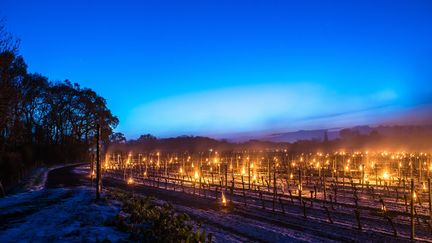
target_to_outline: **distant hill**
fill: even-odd
[[[297,141],[308,140],[313,140],[324,141],[327,132],[327,140],[333,140],[341,138],[339,133],[343,129],[348,129],[361,135],[367,135],[374,131],[375,131],[381,135],[388,137],[399,136],[415,136],[415,134],[421,134],[428,133],[432,134],[432,125],[412,126],[405,125],[403,126],[378,126],[374,127],[366,125],[362,126],[357,126],[349,128],[334,128],[328,129],[306,130],[302,130],[290,132],[279,133],[275,133],[257,138],[259,140],[274,142],[286,142],[293,143]]]

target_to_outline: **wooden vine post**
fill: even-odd
[[[413,240],[414,238],[415,231],[414,220],[414,179],[411,179],[411,203],[410,208],[411,206],[410,215],[411,218],[410,223],[411,223],[410,228],[411,230],[410,235],[410,239]]]
[[[101,177],[101,172],[100,153],[100,126],[98,123],[96,127],[97,128],[96,135],[96,176],[96,199],[99,200],[100,198],[100,194],[102,186],[101,183],[102,182]]]
[[[430,222],[432,222],[432,198],[431,185],[431,181],[429,177],[428,179],[428,194],[429,208],[429,212]]]
[[[299,169],[299,182],[298,189],[298,193],[300,204],[302,203],[302,175],[300,167]]]

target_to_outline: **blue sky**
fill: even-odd
[[[432,102],[431,72],[432,46],[432,1],[201,1],[35,1],[3,0],[0,16],[6,19],[8,29],[21,39],[21,53],[25,58],[31,72],[39,72],[54,80],[68,79],[95,90],[106,99],[110,108],[121,120],[117,130],[132,138],[144,133],[151,133],[161,137],[187,134],[231,137],[242,132],[253,134],[307,129],[401,122],[412,116],[423,117],[428,110],[423,108]]]

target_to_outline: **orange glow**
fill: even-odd
[[[386,170],[383,174],[383,178],[386,180],[388,180],[390,177],[388,172]]]
[[[222,205],[225,206],[226,206],[227,201],[226,200],[224,193],[222,191]]]

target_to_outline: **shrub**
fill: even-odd
[[[194,226],[190,222],[190,218],[185,213],[176,213],[174,208],[171,204],[166,203],[161,206],[156,205],[151,198],[133,195],[132,194],[117,190],[110,193],[113,198],[122,202],[123,204],[122,210],[124,213],[119,214],[116,220],[116,224],[119,228],[121,230],[131,233],[132,240],[136,240],[142,242],[207,242],[211,242],[212,235],[208,233],[208,237],[204,230],[194,230]]]

